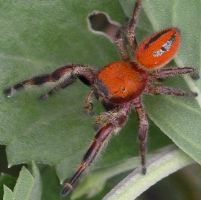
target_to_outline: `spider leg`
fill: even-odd
[[[121,56],[122,60],[123,60],[127,61],[129,58],[126,45],[124,33],[124,28],[126,28],[120,25],[120,24],[115,22],[110,19],[109,15],[106,14],[102,12],[93,12],[93,13],[89,15],[88,19],[89,19],[90,28],[94,31],[99,32],[103,34],[109,38],[116,46]],[[100,23],[100,19],[101,17],[101,21]]]
[[[16,92],[21,90],[28,86],[36,85],[37,86],[43,85],[49,82],[52,86],[53,84],[53,89],[48,92],[48,93],[43,95],[41,98],[45,98],[52,94],[60,88],[65,87],[72,83],[78,78],[87,85],[91,85],[93,83],[95,75],[94,76],[95,72],[92,69],[83,65],[70,64],[60,68],[49,74],[40,75],[20,82],[12,86],[7,88],[4,90],[4,94],[8,97],[9,97],[13,96]]]
[[[112,132],[117,131],[118,131],[118,129],[122,127],[127,119],[128,112],[130,111],[130,104],[129,104],[126,106],[119,110],[118,115],[115,119],[108,121],[108,123],[101,127],[97,132],[92,142],[84,156],[77,170],[74,174],[70,179],[71,180],[64,181],[63,187],[61,193],[62,196],[65,196],[71,192],[74,188],[80,177],[86,169],[93,161],[103,146],[106,140],[108,139]]]
[[[65,81],[61,83],[56,84],[56,86],[55,86],[47,92],[43,94],[38,98],[42,100],[47,100],[49,97],[53,95],[61,89],[64,89],[65,88],[74,82],[76,80],[74,77],[70,79],[68,79]]]
[[[135,35],[135,31],[137,23],[137,21],[141,7],[141,0],[136,0],[134,8],[130,19],[128,23],[127,30],[127,36],[129,44],[133,51],[136,49],[137,45],[136,37]]]
[[[114,43],[115,43],[118,50],[121,56],[122,60],[127,61],[129,60],[129,56],[126,42],[126,39],[124,35],[123,30],[124,28],[123,27],[117,32],[116,37]]]
[[[142,174],[146,174],[146,149],[147,149],[146,145],[148,133],[148,129],[149,125],[146,113],[144,109],[144,107],[141,99],[140,98],[136,98],[134,102],[135,109],[137,113],[139,120],[139,131],[138,133],[139,145],[141,160],[142,170]]]
[[[174,88],[163,86],[157,86],[155,87],[149,87],[145,89],[147,90],[145,90],[148,94],[152,94],[157,95],[162,94],[174,96],[188,96],[190,97],[197,96],[197,93],[190,91],[185,91],[180,89]]]
[[[93,115],[94,114],[92,110],[93,110],[93,102],[94,98],[93,100],[94,96],[94,89],[91,89],[85,98],[84,105],[84,109],[86,113]]]
[[[174,68],[164,68],[157,70],[156,71],[152,76],[156,78],[166,78],[166,77],[178,75],[183,74],[187,74],[189,73],[195,76],[196,79],[196,77],[199,78],[199,75],[196,69],[192,67],[176,67]]]

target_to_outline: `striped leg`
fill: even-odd
[[[190,73],[191,74],[194,76],[196,76],[195,79],[196,77],[199,78],[199,75],[196,69],[191,67],[173,67],[171,68],[164,68],[157,70],[156,71],[152,76],[156,78],[164,78],[177,75],[186,74]]]
[[[130,19],[128,23],[127,30],[127,36],[130,47],[134,50],[136,49],[137,45],[137,43],[135,35],[135,30],[137,25],[137,21],[141,7],[141,0],[136,0],[134,8]]]
[[[118,116],[115,117],[117,118],[112,118],[103,126],[99,129],[94,138],[92,142],[84,156],[81,163],[78,168],[74,175],[68,180],[64,182],[63,187],[61,193],[62,196],[65,196],[71,192],[74,188],[80,177],[89,165],[92,163],[96,156],[103,146],[105,142],[111,134],[113,132],[119,128],[121,128],[124,124],[127,118],[128,113],[130,110],[130,105],[127,106],[117,112]]]
[[[137,98],[134,103],[135,109],[137,113],[139,120],[139,130],[138,135],[139,141],[139,145],[141,160],[142,170],[142,174],[146,174],[146,149],[147,149],[146,145],[148,133],[148,128],[149,126],[147,116],[143,106],[142,101],[140,98]]]
[[[155,87],[150,87],[147,89],[146,90],[147,93],[157,95],[162,94],[174,96],[188,96],[190,97],[197,96],[197,93],[190,91],[185,91],[180,89],[174,88],[163,86],[157,86]]]
[[[42,85],[46,83],[50,83],[53,85],[53,89],[51,90],[46,94],[41,97],[41,98],[45,98],[52,94],[60,88],[66,87],[67,86],[72,83],[78,78],[83,82],[88,85],[92,84],[94,80],[94,71],[90,68],[83,66],[85,65],[80,65],[70,64],[59,68],[50,74],[41,75],[25,80],[5,89],[4,94],[8,97],[9,97],[13,96],[16,92],[25,88],[28,86],[30,86],[34,85],[38,86]]]
[[[43,94],[38,98],[42,100],[47,100],[49,97],[53,95],[61,89],[63,89],[70,85],[71,84],[76,80],[73,76],[72,78],[66,80],[60,83],[60,82],[57,84],[51,89],[47,92]]]

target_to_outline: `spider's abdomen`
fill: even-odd
[[[114,103],[121,103],[126,102],[136,97],[141,94],[141,93],[144,89],[146,85],[147,79],[147,75],[144,70],[138,68],[137,64],[133,63],[130,63],[122,61],[117,61],[108,65],[103,68],[98,72],[96,81],[95,83],[98,90],[99,94],[101,93],[101,95],[109,100]]]
[[[169,28],[153,34],[140,43],[138,48],[137,48],[135,56],[136,56],[136,61],[141,65],[147,69],[154,69],[164,65],[165,64],[173,57],[177,50],[179,45],[180,39],[180,32],[177,28],[173,27],[172,27],[170,28]]]

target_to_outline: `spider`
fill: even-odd
[[[142,170],[142,174],[146,174],[146,144],[149,126],[147,116],[142,99],[144,94],[156,95],[160,94],[176,96],[198,96],[195,92],[167,87],[162,85],[159,80],[176,75],[191,73],[195,73],[195,69],[191,67],[185,67],[163,68],[172,58],[175,54],[179,46],[180,40],[180,32],[178,28],[174,27],[170,27],[155,33],[148,37],[138,44],[135,35],[135,31],[141,6],[141,0],[136,0],[134,8],[126,27],[120,28],[114,41],[121,56],[121,59],[108,64],[98,70],[91,67],[80,64],[69,64],[59,68],[50,74],[40,75],[20,82],[4,90],[4,94],[8,97],[12,96],[18,91],[30,85],[42,85],[47,82],[51,82],[55,85],[46,93],[40,96],[41,99],[46,99],[60,89],[68,86],[78,79],[89,86],[90,90],[85,99],[84,104],[85,111],[89,113],[93,111],[93,103],[94,97],[101,101],[107,111],[102,113],[96,118],[97,131],[93,140],[83,158],[75,173],[69,180],[65,180],[62,188],[61,195],[64,196],[70,193],[75,187],[80,177],[85,171],[87,167],[91,164],[105,143],[113,133],[118,132],[125,124],[132,109],[136,109],[135,110],[139,119],[139,129],[138,136]]]

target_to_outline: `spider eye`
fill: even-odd
[[[136,59],[139,64],[148,69],[154,69],[159,67],[165,64],[173,57],[177,50],[179,46],[180,36],[180,31],[176,28],[173,27],[169,28],[153,34],[140,43],[138,48],[136,51]]]

